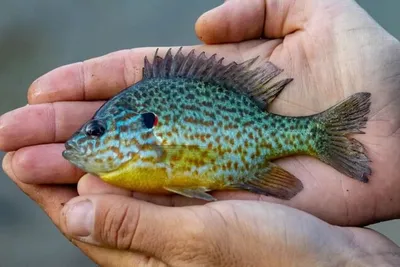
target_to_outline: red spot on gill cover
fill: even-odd
[[[157,115],[155,115],[154,124],[152,125],[157,126],[159,121],[159,120]]]

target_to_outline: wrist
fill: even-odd
[[[370,229],[356,228],[350,228],[350,240],[348,248],[344,252],[348,254],[344,266],[356,266],[362,267],[377,266],[381,267],[392,266],[400,266],[400,247],[384,236]]]
[[[377,267],[375,266],[384,267],[400,266],[400,253],[396,253],[386,252],[387,253],[371,254],[357,255],[357,256],[347,260],[345,265],[342,266],[351,267]]]

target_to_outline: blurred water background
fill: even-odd
[[[130,0],[109,1],[103,0],[72,0],[60,1],[38,0],[0,0],[0,114],[26,104],[26,89],[34,79],[55,67],[101,55],[121,49],[134,47],[149,46],[188,45],[199,43],[194,33],[194,22],[202,13],[222,3],[215,0],[189,1],[171,0],[167,1],[157,0],[136,1]],[[4,173],[0,171],[0,267],[46,266],[96,266],[62,236],[40,209],[9,180]],[[387,30],[399,39],[400,31],[398,12],[400,5],[400,0],[359,0],[358,2]],[[371,226],[400,244],[400,222],[396,220]]]

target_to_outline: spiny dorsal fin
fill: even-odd
[[[270,86],[269,82],[283,71],[269,61],[255,69],[251,69],[251,67],[258,57],[250,59],[239,64],[235,62],[225,65],[222,64],[223,58],[216,60],[216,53],[207,58],[204,51],[196,57],[194,49],[190,51],[188,55],[183,55],[181,46],[174,57],[170,47],[163,59],[158,54],[158,48],[156,51],[152,63],[145,57],[144,62],[143,75],[143,79],[183,77],[201,80],[201,81],[215,83],[228,89],[232,89],[238,92],[242,92],[252,97],[262,108],[266,109],[268,104],[274,100],[287,84],[294,80],[290,78],[281,80]]]

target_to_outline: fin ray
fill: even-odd
[[[215,201],[218,199],[216,199],[211,195],[205,192],[208,190],[204,188],[186,188],[168,187],[164,187],[164,189],[170,192],[174,193],[187,197],[191,198],[195,198],[204,200],[209,201]]]
[[[262,170],[255,173],[254,177],[251,178],[244,182],[230,185],[231,188],[236,189],[240,189],[249,191],[254,193],[259,194],[276,197],[282,199],[288,200],[292,198],[303,189],[303,185],[301,181],[293,175],[274,163],[269,162],[266,167]]]
[[[328,136],[326,142],[321,142],[318,148],[318,158],[322,161],[344,174],[348,176],[363,182],[368,182],[368,177],[372,172],[369,166],[370,161],[367,155],[364,147],[360,142],[353,138],[347,136],[351,134],[357,134],[364,133],[360,130],[365,127],[368,119],[367,116],[370,110],[370,93],[363,92],[354,94],[346,99],[325,111],[317,115],[324,129],[323,134]]]
[[[222,64],[224,57],[216,61],[216,53],[208,58],[203,51],[197,57],[195,54],[195,49],[193,49],[185,56],[182,52],[182,47],[180,47],[176,54],[172,57],[171,48],[168,49],[163,59],[158,54],[159,49],[157,48],[153,58],[153,63],[150,63],[146,56],[143,71],[143,79],[172,77],[183,77],[197,79],[201,81],[214,83],[224,87],[247,95],[254,99],[261,108],[266,111],[267,107],[292,80],[291,78],[278,81],[271,85],[270,81],[284,71],[268,61],[261,66],[254,69],[251,68],[259,57],[252,58],[239,64],[234,61],[227,65]]]

